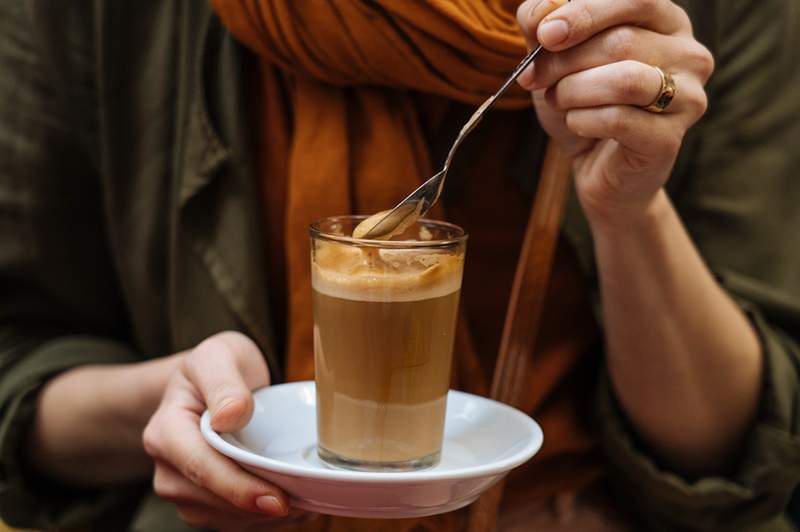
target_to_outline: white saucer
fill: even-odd
[[[360,472],[335,469],[323,463],[316,454],[315,386],[312,380],[262,388],[254,393],[255,409],[253,417],[247,426],[238,432],[219,434],[210,428],[210,416],[206,411],[201,418],[201,431],[209,444],[247,469],[279,486],[290,496],[292,506],[314,512],[354,517],[395,518],[431,515],[458,509],[469,504],[510,470],[529,460],[541,447],[543,440],[542,430],[530,417],[511,407],[488,399],[456,391],[449,391],[441,462],[435,468],[412,472]]]

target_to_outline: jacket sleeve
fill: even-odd
[[[800,118],[800,5],[794,0],[719,0],[717,6],[716,60],[717,70],[708,87],[710,111],[696,129],[694,146],[684,165],[688,172],[672,198],[696,245],[721,284],[746,313],[760,339],[764,361],[764,380],[759,412],[747,436],[741,459],[728,476],[687,480],[661,466],[636,439],[612,393],[608,377],[603,377],[596,405],[600,430],[613,473],[648,523],[647,530],[745,530],[782,513],[800,476],[800,375]]]
[[[129,362],[138,359],[125,340],[129,336],[104,234],[101,195],[96,177],[97,160],[92,157],[90,148],[96,144],[97,117],[93,115],[91,101],[96,97],[91,74],[93,59],[87,27],[91,20],[79,9],[63,10],[75,14],[48,17],[57,22],[60,39],[56,58],[43,51],[41,35],[50,29],[33,25],[35,2],[5,2],[0,5],[0,517],[10,525],[52,529],[84,524],[105,512],[120,513],[134,487],[98,492],[80,492],[36,478],[26,466],[24,451],[29,427],[35,412],[37,396],[44,382],[58,373],[82,364]]]

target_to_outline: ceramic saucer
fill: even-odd
[[[266,387],[254,392],[255,408],[252,420],[239,432],[219,434],[210,428],[210,418],[207,411],[201,418],[201,431],[209,444],[247,469],[281,487],[289,496],[294,507],[314,512],[354,517],[395,518],[431,515],[450,511],[468,505],[509,471],[530,459],[541,447],[543,440],[542,430],[530,417],[511,407],[485,398],[451,390],[448,396],[444,439],[441,461],[436,467],[416,472],[359,472],[331,468],[318,458],[316,448],[315,386],[313,380]]]

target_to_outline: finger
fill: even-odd
[[[527,0],[518,6],[517,15],[517,19],[521,30],[526,41],[527,49],[532,50],[538,46],[535,31],[536,25],[541,18],[552,12],[570,0]],[[521,86],[526,87],[532,82],[533,70],[533,63],[518,76],[517,81]],[[530,22],[535,20],[535,25]]]
[[[660,96],[662,88],[662,77],[656,69],[649,65],[633,61],[627,61],[595,68],[567,76],[547,92],[547,103],[562,111],[578,108],[587,108],[614,105],[630,105],[638,107],[645,107],[651,104]],[[674,78],[681,89],[664,112],[674,114],[686,112],[701,114],[705,111],[705,93],[700,83],[691,78],[675,74]]]
[[[278,516],[287,514],[288,504],[284,494],[276,487],[268,482],[245,471],[228,458],[218,453],[205,442],[198,428],[199,422],[198,417],[187,412],[175,414],[167,410],[160,410],[154,417],[145,430],[143,439],[146,451],[157,460],[170,464],[183,476],[197,486],[208,491],[221,498],[240,510]]]
[[[185,477],[176,469],[163,460],[158,460],[156,466],[153,478],[153,489],[162,498],[176,504],[202,506],[206,508],[228,513],[237,513],[239,509],[215,494],[193,483]]]
[[[560,51],[573,47],[610,28],[621,25],[630,25],[640,27],[664,34],[687,33],[691,32],[691,24],[685,12],[670,0],[574,0],[545,17],[538,25],[536,31],[537,40],[549,50]]]
[[[612,105],[623,105],[646,106],[652,103],[660,92],[661,86],[661,77],[655,68],[635,61],[625,61],[601,66],[566,76],[547,92],[548,103],[559,109],[564,110]]]
[[[603,139],[613,139],[633,154],[651,162],[659,162],[673,159],[679,150],[686,128],[680,121],[669,116],[658,115],[644,110],[628,106],[614,105],[602,107],[569,110],[566,115],[566,125],[576,135],[586,138]]]
[[[536,36],[536,26],[543,17],[554,11],[570,0],[526,0],[518,6],[516,15],[519,26],[526,40],[529,50],[538,46],[538,42]]]
[[[630,60],[658,66],[666,71],[682,70],[699,73],[706,68],[705,55],[711,56],[704,47],[698,43],[674,36],[666,36],[647,30],[631,26],[619,26],[602,32],[593,39],[575,47],[558,53],[543,53],[536,61],[527,85],[522,86],[529,90],[550,87],[569,74],[609,64]]]
[[[192,526],[228,530],[243,528],[247,528],[254,523],[267,523],[275,519],[271,516],[242,511],[212,493],[193,484],[170,465],[162,461],[158,461],[153,482],[155,492],[162,498],[175,504],[181,517]]]
[[[228,432],[242,428],[250,419],[253,409],[251,390],[269,384],[269,376],[266,364],[258,347],[247,337],[239,333],[225,332],[216,335],[202,342],[184,359],[183,368],[187,378],[196,386],[212,415],[211,424],[215,431]]]
[[[211,492],[193,484],[168,463],[158,460],[153,482],[156,493],[162,498],[182,507],[193,507],[210,511],[217,511],[225,515],[251,521],[268,522],[278,519],[284,524],[306,522],[315,518],[315,514],[291,507],[288,515],[277,518],[271,516],[242,511]]]

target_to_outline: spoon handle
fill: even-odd
[[[530,65],[543,50],[543,46],[540,45],[532,51],[519,63],[510,76],[500,89],[491,97],[491,103],[487,104],[487,108],[491,107],[494,101],[501,97],[508,89],[511,85],[525,69],[526,67]],[[555,3],[552,7],[551,11],[567,2],[562,1]]]
[[[532,51],[520,62],[506,81],[492,97],[492,101],[496,100],[502,96],[519,76],[536,58],[543,50],[543,46],[541,45]],[[489,107],[491,107],[490,103]]]
[[[529,53],[515,68],[509,77],[496,93],[486,99],[483,103],[473,114],[467,122],[462,128],[448,153],[443,169],[446,171],[449,167],[455,153],[464,139],[482,120],[487,111],[492,108],[494,104],[508,89],[525,68],[533,62],[543,49],[541,45]],[[439,198],[437,194],[435,201]]]

